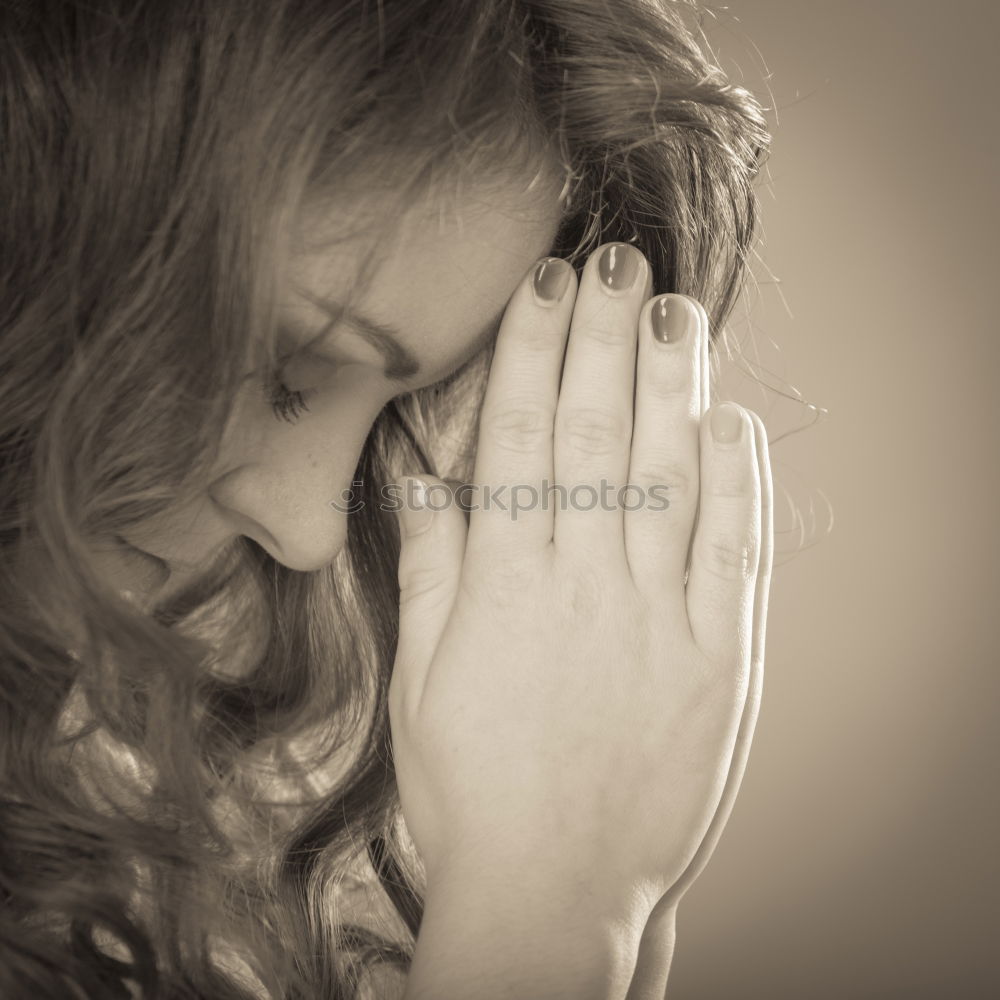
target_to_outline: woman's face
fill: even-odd
[[[403,218],[362,295],[352,306],[354,312],[393,331],[381,349],[349,322],[341,322],[283,369],[280,414],[256,379],[249,379],[224,434],[221,454],[203,491],[196,498],[128,531],[122,546],[101,556],[104,571],[118,589],[128,590],[144,604],[193,582],[238,536],[248,536],[288,568],[310,572],[330,562],[346,540],[346,515],[330,505],[349,490],[365,439],[378,414],[393,397],[440,380],[478,353],[497,331],[507,301],[534,261],[552,247],[560,218],[558,188],[548,184],[531,191],[512,183],[508,190],[466,198],[457,211],[443,215],[435,202],[419,203]],[[281,279],[281,326],[290,332],[289,348],[312,340],[331,319],[314,300],[343,301],[352,288],[360,247],[348,240],[297,254]],[[336,234],[344,215],[332,209],[309,221],[309,237]],[[298,408],[296,392],[301,392],[307,409]]]

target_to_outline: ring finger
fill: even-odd
[[[645,306],[640,319],[635,416],[629,477],[631,499],[625,515],[626,552],[634,581],[646,592],[659,598],[668,587],[679,608],[683,603],[684,572],[695,519],[699,490],[699,432],[701,416],[707,405],[703,376],[708,320],[702,305],[686,295],[670,294],[655,298]]]

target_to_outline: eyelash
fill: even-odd
[[[269,374],[264,383],[264,394],[276,418],[292,423],[296,422],[308,409],[305,392],[301,390],[293,390],[288,388],[282,380],[282,373],[278,370]]]

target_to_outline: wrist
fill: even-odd
[[[531,1000],[601,1000],[624,997],[635,974],[638,950],[649,912],[642,900],[621,894],[617,897],[598,888],[598,882],[502,867],[455,863],[428,883],[422,920],[404,1000],[501,1000],[508,997]]]

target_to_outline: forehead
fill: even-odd
[[[377,204],[337,201],[309,213],[283,283],[283,308],[311,326],[321,325],[326,318],[309,297],[351,303],[352,308],[400,330],[402,343],[419,356],[430,373],[453,363],[463,344],[501,310],[534,260],[550,251],[561,219],[560,183],[550,172],[529,180],[471,190],[443,199],[427,196],[410,206],[402,216],[390,220],[379,217]],[[367,267],[363,258],[372,245],[368,229],[357,224],[359,219],[386,235]]]

